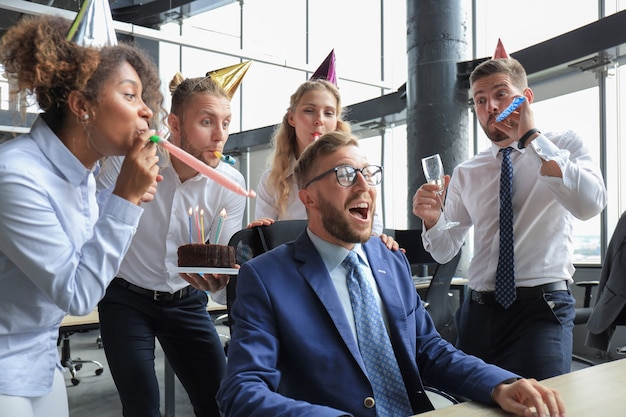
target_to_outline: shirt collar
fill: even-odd
[[[491,145],[491,151],[494,158],[494,159],[498,159],[499,151],[504,148],[492,142]],[[513,142],[507,146],[512,148],[514,152],[522,152],[523,154],[523,149],[521,150],[517,148],[517,141]]]
[[[329,271],[332,271],[340,265],[346,257],[350,251],[343,247],[331,243],[317,236],[307,227],[307,233]],[[360,262],[364,264],[369,268],[369,264],[366,256],[360,243],[356,243],[352,250],[359,256]]]
[[[87,169],[70,151],[49,127],[43,119],[39,116],[34,122],[29,134],[40,149],[42,153],[61,174],[71,183],[76,186],[82,183],[87,176],[96,170],[98,164],[95,164],[91,169]]]

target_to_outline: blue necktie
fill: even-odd
[[[342,264],[348,270],[347,281],[356,328],[357,340],[360,350],[374,394],[377,417],[397,417],[413,415],[413,413],[402,376],[374,294],[359,263],[357,253],[350,251]]]
[[[499,215],[500,225],[500,251],[496,274],[495,295],[496,300],[506,309],[516,300],[516,291],[514,273],[514,248],[513,225],[512,191],[513,169],[510,154],[513,149],[509,147],[500,150],[503,157],[501,170],[500,187],[500,211]]]

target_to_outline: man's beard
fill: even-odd
[[[186,134],[184,130],[185,129],[181,129],[181,149],[182,149],[197,159],[198,159],[208,165],[210,165],[208,160],[203,156],[203,152],[189,145],[186,139]]]
[[[489,131],[487,127],[488,126],[490,125],[491,121],[492,120],[488,120],[487,125],[480,124],[484,132],[490,141],[494,143],[498,143],[509,139],[509,136],[507,135],[503,132],[499,130],[494,128],[494,131]]]
[[[372,227],[372,221],[370,221],[370,227],[364,232],[359,233],[358,231],[354,230],[347,218],[345,213],[337,209],[326,199],[318,197],[319,207],[322,217],[322,222],[325,229],[331,236],[340,241],[348,243],[364,243],[371,237]]]

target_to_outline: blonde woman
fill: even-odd
[[[272,139],[274,150],[270,158],[270,168],[264,172],[258,184],[255,211],[256,220],[247,226],[250,227],[270,224],[275,221],[283,220],[306,219],[305,207],[298,197],[298,188],[293,175],[293,170],[302,152],[318,137],[324,134],[335,131],[351,133],[351,125],[343,119],[343,110],[339,90],[334,84],[324,79],[313,79],[302,83],[291,97],[289,107],[283,118],[282,123],[278,126]],[[376,212],[373,221],[373,235],[382,234],[383,226],[380,214]]]

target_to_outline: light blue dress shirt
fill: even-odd
[[[110,198],[100,213],[95,197],[96,189],[93,169],[87,169],[67,148],[40,117],[34,122],[31,132],[0,145],[0,394],[29,397],[43,395],[50,391],[55,367],[60,366],[56,342],[61,321],[66,314],[84,315],[93,310],[104,295],[107,285],[115,276],[135,232],[143,209],[117,196]]]

